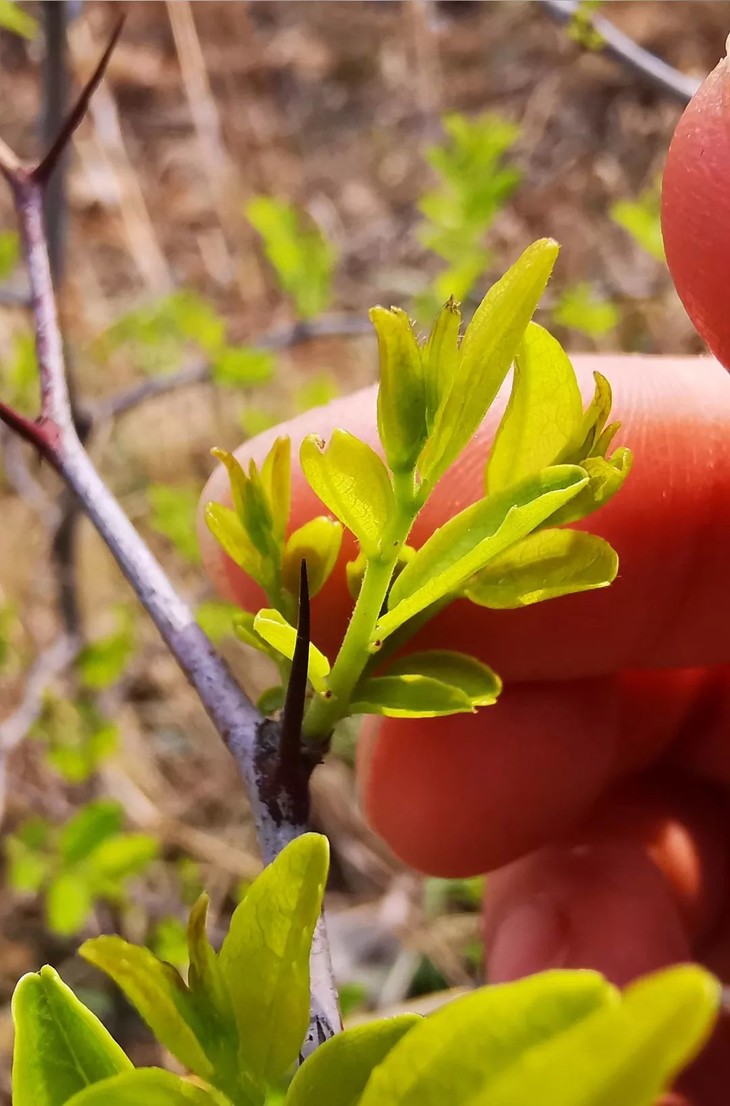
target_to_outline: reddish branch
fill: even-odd
[[[298,765],[283,765],[284,758],[301,755],[301,744],[276,742],[276,724],[264,719],[252,705],[172,584],[99,475],[78,437],[73,417],[51,273],[43,214],[44,186],[83,116],[94,88],[98,85],[121,28],[120,22],[101,61],[48,153],[37,165],[25,165],[0,141],[0,170],[12,189],[28,273],[41,395],[41,410],[35,421],[0,403],[0,420],[35,447],[77,497],[202,702],[213,723],[234,758],[245,783],[264,861],[270,862],[288,842],[307,829],[303,814],[307,809],[309,774]],[[314,1045],[338,1029],[339,1014],[323,924],[315,938],[312,957],[312,1018],[310,1037]]]

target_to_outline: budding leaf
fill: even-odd
[[[373,1073],[357,1106],[444,1106],[444,1089],[448,1087],[448,1101],[455,1106],[491,1106],[491,1099],[479,1093],[505,1069],[519,1071],[530,1063],[532,1051],[544,1041],[557,1037],[601,1008],[617,1001],[616,991],[595,972],[550,971],[508,984],[482,988],[442,1007],[401,1038]],[[541,1093],[531,1096],[515,1094],[510,1105],[544,1102]],[[566,1083],[564,1072],[573,1070],[568,1059],[557,1088]]]
[[[284,539],[289,518],[291,498],[291,445],[289,437],[281,437],[276,439],[261,467],[260,479],[267,499],[272,519],[272,527],[275,538],[281,543]]]
[[[251,578],[258,581],[261,574],[260,558],[249,538],[236,512],[218,503],[208,502],[205,507],[204,516],[207,527],[233,562],[243,569]]]
[[[410,653],[389,664],[384,674],[386,676],[419,674],[439,681],[457,689],[467,697],[473,707],[491,705],[496,702],[502,688],[502,681],[491,668],[472,657],[455,651],[441,650],[432,650],[422,652]]]
[[[426,391],[426,414],[429,434],[432,430],[435,418],[442,401],[452,385],[458,371],[459,361],[458,341],[461,318],[459,307],[452,298],[442,308],[433,327],[423,355]]]
[[[615,579],[618,569],[618,556],[606,541],[593,534],[563,529],[547,529],[530,534],[491,562],[468,582],[464,590],[465,596],[478,605],[495,609],[508,609],[526,606],[549,599],[608,586]]]
[[[387,309],[377,306],[368,313],[377,333],[380,359],[380,378],[377,406],[378,430],[390,468],[395,472],[406,472],[412,470],[427,434],[425,382],[421,353],[407,315],[403,310],[396,308]]]
[[[143,1068],[108,1079],[81,1092],[65,1102],[65,1106],[231,1106],[230,1100],[222,1094],[210,1087],[198,1086],[176,1075],[158,1068]]]
[[[27,974],[20,979],[13,994],[12,1011],[15,1033],[12,1073],[12,1095],[14,1106],[63,1106],[74,1095],[85,1087],[132,1068],[131,1062],[93,1013],[84,1006],[50,966],[45,966],[37,973]]]
[[[632,462],[632,453],[627,447],[621,447],[614,452],[610,459],[599,457],[589,457],[580,463],[588,478],[586,485],[571,502],[558,510],[547,520],[550,526],[560,526],[581,520],[591,514],[605,504],[619,491],[630,471]]]
[[[719,1010],[721,991],[718,981],[700,966],[680,965],[644,978],[627,988],[619,1003],[608,1004],[566,1031],[534,1048],[527,1063],[510,1067],[489,1080],[482,1095],[469,1100],[476,1106],[512,1106],[517,1102],[538,1102],[543,1106],[652,1106],[678,1073],[695,1056],[708,1037]]]
[[[170,965],[161,961],[148,949],[130,944],[118,936],[101,936],[87,941],[78,949],[81,956],[107,974],[120,988],[162,1044],[186,1067],[204,1079],[210,1079],[214,1070],[204,1042],[210,1047],[211,1032],[193,1002],[189,990],[177,971]]]
[[[463,511],[437,530],[405,567],[393,585],[388,601],[388,610],[375,626],[374,640],[385,638],[406,621],[434,602],[459,590],[466,581],[499,554],[531,532],[579,492],[588,479],[580,467],[563,465],[548,468],[508,489],[489,496]]]
[[[488,491],[497,491],[515,484],[521,479],[554,463],[564,452],[568,454],[580,445],[583,426],[582,400],[574,370],[560,343],[541,327],[529,322],[516,356],[511,396],[495,437],[486,468],[486,486]]]
[[[301,564],[302,560],[306,560],[310,599],[318,593],[331,575],[337,561],[341,545],[343,529],[341,523],[326,516],[319,516],[310,520],[291,534],[285,546],[283,562],[283,582],[288,591],[296,597],[299,593]]]
[[[458,369],[433,421],[433,429],[418,459],[418,470],[423,481],[432,487],[448,468],[473,436],[496,395],[514,358],[528,323],[544,290],[557,257],[559,246],[549,238],[533,243],[503,277],[490,290],[475,313],[461,343]]]
[[[229,989],[239,1033],[241,1063],[253,1079],[264,1085],[280,1078],[296,1060],[309,1023],[309,959],[313,933],[320,914],[328,869],[328,844],[323,836],[309,833],[299,837],[289,844],[252,884],[234,913],[219,955],[220,967]]]
[[[309,1056],[297,1071],[286,1095],[284,1106],[346,1106],[357,1106],[372,1071],[403,1036],[423,1020],[417,1014],[403,1014],[398,1016],[381,1019],[345,1030],[326,1041]]]
[[[253,623],[255,632],[280,654],[291,660],[294,656],[297,634],[295,627],[288,623],[281,613],[274,609],[265,609],[258,612]],[[315,690],[322,693],[326,690],[330,667],[328,659],[311,642],[309,646],[308,678]]]
[[[303,472],[314,492],[357,538],[366,554],[373,557],[378,555],[383,534],[394,512],[395,502],[389,474],[383,462],[370,446],[345,431],[336,428],[326,448],[316,435],[309,435],[301,444],[300,459]]]

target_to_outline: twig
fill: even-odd
[[[642,47],[599,13],[585,12],[585,19],[603,40],[605,52],[638,74],[682,104],[687,104],[699,87],[701,80],[687,76]],[[581,7],[579,0],[540,0],[541,4],[560,22],[569,22]]]
[[[26,418],[5,404],[0,404],[0,419],[34,445],[75,494],[201,701],[218,732],[234,758],[245,783],[264,861],[269,863],[287,843],[306,830],[306,823],[290,818],[290,812],[306,808],[306,798],[288,793],[287,782],[277,778],[277,724],[263,718],[252,705],[143,540],[99,475],[79,438],[72,412],[43,219],[44,184],[48,175],[37,167],[25,167],[4,143],[0,143],[0,169],[12,190],[28,272],[41,391],[41,412],[36,421]],[[331,972],[322,972],[322,948],[312,948],[312,1032],[317,1038],[331,1035],[338,1027],[336,992]],[[63,131],[68,138],[79,114],[74,108]],[[49,164],[47,156],[39,166]],[[54,158],[63,151],[54,149]]]
[[[100,401],[93,408],[94,422],[121,417],[148,400],[193,385],[208,382],[212,375],[211,363],[199,360],[175,373],[151,378],[125,391]],[[310,320],[300,320],[288,326],[278,327],[252,340],[249,349],[282,350],[325,337],[351,337],[372,333],[372,327],[368,320],[359,315],[333,314]]]

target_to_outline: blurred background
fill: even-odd
[[[584,2],[569,20],[560,3],[522,2],[274,2],[156,0],[131,4],[121,40],[49,197],[47,217],[79,427],[102,473],[253,695],[266,690],[267,673],[230,633],[231,609],[214,598],[202,576],[194,530],[195,504],[211,465],[210,446],[233,447],[273,423],[374,380],[377,364],[366,312],[376,302],[405,306],[424,332],[440,303],[454,293],[468,311],[532,239],[552,234],[563,248],[541,317],[570,349],[686,353],[701,349],[664,270],[658,214],[662,161],[688,90],[718,62],[730,24],[730,2]],[[184,969],[186,912],[204,886],[212,897],[212,925],[220,929],[260,865],[243,789],[219,740],[98,539],[29,450],[3,431],[0,444],[0,803],[3,825],[0,913],[0,1089],[7,1102],[11,1040],[9,998],[19,974],[52,962],[140,1063],[160,1061],[144,1028],[102,977],[73,955],[80,939],[101,932],[120,932]],[[482,882],[425,880],[401,868],[361,822],[353,786],[351,733],[343,733],[332,760],[314,776],[314,824],[331,837],[334,855],[330,929],[344,1006],[352,1018],[370,1009],[427,1008],[442,992],[483,978],[477,918]],[[92,72],[121,10],[114,2],[1,2],[0,11],[0,135],[22,156],[33,157],[56,130],[68,99]],[[0,190],[0,394],[33,415],[38,393],[23,271],[9,196]],[[662,85],[614,53],[592,20],[601,18],[676,69]]]

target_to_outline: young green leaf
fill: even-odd
[[[375,557],[379,555],[383,533],[394,513],[395,501],[389,474],[383,462],[370,446],[343,430],[335,429],[327,445],[315,435],[310,435],[301,443],[300,460],[305,477],[317,496],[343,523],[355,536],[368,556]]]
[[[404,1014],[399,1016],[381,1019],[337,1033],[309,1056],[295,1074],[284,1101],[285,1106],[357,1106],[371,1072],[406,1033],[423,1020],[417,1014]]]
[[[221,1093],[210,1087],[201,1087],[162,1069],[142,1068],[131,1072],[115,1076],[78,1093],[65,1102],[63,1106],[233,1106],[230,1100]]]
[[[271,379],[276,365],[276,358],[272,351],[248,347],[223,347],[220,351],[214,354],[210,361],[210,373],[213,382],[222,387],[238,388],[263,383]]]
[[[491,668],[468,655],[453,651],[441,650],[432,650],[422,652],[410,653],[388,664],[384,676],[418,674],[432,678],[457,689],[467,696],[473,707],[492,705],[498,697],[502,688],[502,681]]]
[[[152,529],[166,538],[183,558],[192,564],[198,564],[200,560],[200,552],[194,522],[200,490],[189,487],[182,487],[163,484],[152,484],[146,491],[151,510],[149,519]]]
[[[90,880],[84,873],[73,870],[58,872],[49,882],[46,891],[44,906],[47,925],[50,931],[61,937],[69,937],[80,932],[84,927],[93,907],[94,895]]]
[[[12,1093],[14,1106],[64,1106],[71,1097],[89,1085],[132,1069],[132,1064],[96,1017],[76,997],[51,967],[46,966],[38,972],[23,976],[16,986],[12,1001],[12,1012],[15,1030],[12,1076]]]
[[[582,399],[573,367],[559,343],[546,330],[534,323],[529,323],[516,355],[511,395],[494,440],[485,471],[486,487],[489,492],[499,491],[552,464],[564,453],[569,453],[580,444],[583,419]]]
[[[630,471],[632,462],[632,453],[627,447],[619,447],[609,459],[592,456],[580,463],[588,478],[586,485],[572,500],[558,510],[545,521],[552,527],[566,525],[583,519],[604,505],[619,491]]]
[[[264,640],[255,630],[255,616],[249,611],[238,611],[233,619],[233,629],[236,637],[242,642],[278,662],[281,654]]]
[[[428,433],[432,431],[436,414],[444,397],[452,385],[458,371],[459,357],[458,343],[461,320],[459,305],[451,298],[442,308],[433,327],[423,354],[426,394],[426,417]]]
[[[252,579],[259,581],[261,576],[261,561],[236,512],[230,508],[214,502],[210,502],[205,505],[204,516],[207,527],[233,562],[243,569]]]
[[[475,604],[496,609],[508,609],[526,606],[549,599],[608,586],[615,579],[618,569],[618,557],[610,545],[598,536],[578,531],[559,529],[547,529],[530,534],[493,560],[467,583],[463,593]]]
[[[123,811],[119,803],[102,799],[87,803],[62,827],[59,840],[59,852],[66,864],[75,864],[84,859],[104,840],[120,832],[123,820]]]
[[[188,984],[189,989],[194,998],[204,1000],[208,1008],[215,1018],[224,1025],[233,1019],[233,1014],[229,992],[216,954],[211,945],[207,935],[206,926],[209,899],[206,893],[202,893],[190,911],[187,933],[187,943],[189,959]]]
[[[234,914],[219,956],[221,970],[227,982],[239,1031],[241,1063],[253,1079],[263,1085],[279,1079],[297,1059],[309,1021],[309,958],[313,933],[320,913],[328,868],[328,844],[323,836],[306,833],[289,844],[252,884]]]
[[[264,196],[256,196],[246,204],[245,215],[262,238],[267,258],[275,270],[282,288],[291,295],[301,318],[311,318],[319,314],[326,308],[331,296],[331,287],[336,254],[333,246],[324,236],[317,224],[286,202]]]
[[[99,842],[97,846],[87,858],[84,868],[92,879],[102,885],[109,885],[110,892],[118,889],[121,881],[141,871],[159,855],[160,847],[159,839],[149,834],[139,833],[123,833]]]
[[[326,516],[319,516],[310,520],[291,534],[285,546],[282,569],[283,584],[294,597],[299,595],[301,561],[306,559],[310,598],[317,594],[329,578],[335,566],[341,546],[343,529],[341,523]]]
[[[532,531],[578,493],[587,481],[586,473],[580,467],[563,465],[548,468],[508,489],[489,496],[461,512],[434,533],[406,566],[393,584],[388,601],[388,610],[375,626],[374,638],[381,641],[406,621],[436,601],[459,590],[466,581],[499,554]]]
[[[433,422],[433,429],[418,459],[418,470],[423,481],[432,487],[456,458],[474,434],[495,397],[514,358],[528,323],[544,290],[556,260],[559,248],[553,240],[543,239],[532,244],[502,278],[490,290],[475,313],[461,343],[458,370]]]
[[[507,984],[482,988],[447,1005],[410,1030],[374,1070],[357,1106],[443,1106],[445,1093],[451,1106],[476,1106],[477,1094],[488,1079],[496,1079],[500,1072],[514,1065],[515,1071],[537,1045],[560,1034],[602,1008],[618,1001],[615,990],[595,972],[552,971]],[[543,1102],[542,1093],[531,1097],[517,1094],[511,1101],[511,1106]],[[558,1085],[561,1091],[566,1081],[563,1076]],[[573,1071],[569,1060],[564,1070]]]
[[[177,971],[171,966],[160,961],[148,949],[132,945],[117,936],[101,936],[85,942],[78,951],[82,957],[106,973],[121,989],[159,1040],[186,1067],[207,1081],[213,1074],[213,1067],[203,1042],[214,1034],[214,1027],[207,1034],[204,1020],[196,1009],[188,989]]]
[[[719,982],[701,967],[681,964],[640,980],[627,989],[620,1003],[603,1008],[560,1035],[533,1048],[528,1062],[489,1075],[482,1094],[469,1100],[471,1106],[513,1106],[517,1102],[538,1102],[544,1106],[652,1106],[680,1070],[694,1057],[708,1037],[718,1012],[721,992]]]
[[[612,390],[609,382],[600,372],[593,372],[595,387],[593,396],[583,415],[582,427],[577,448],[565,451],[560,460],[565,463],[580,463],[588,457],[597,455],[597,446],[605,428],[611,411],[612,403]],[[615,424],[617,429],[620,424]]]
[[[261,468],[260,478],[271,513],[274,537],[283,543],[289,519],[291,499],[291,440],[287,437],[277,437],[265,459]]]
[[[464,692],[437,679],[418,674],[376,676],[364,679],[353,691],[350,712],[354,714],[373,714],[397,718],[422,718],[474,712],[472,701]]]
[[[377,405],[378,430],[390,468],[395,472],[408,472],[412,470],[427,435],[425,382],[421,353],[407,315],[402,309],[377,306],[371,309],[369,315],[377,334],[380,364],[380,377]]]
[[[258,612],[254,620],[254,629],[259,636],[279,653],[289,660],[293,659],[297,633],[296,629],[275,609],[265,609]],[[309,651],[308,678],[317,692],[325,692],[327,685],[327,680],[330,670],[329,660],[310,642]]]

